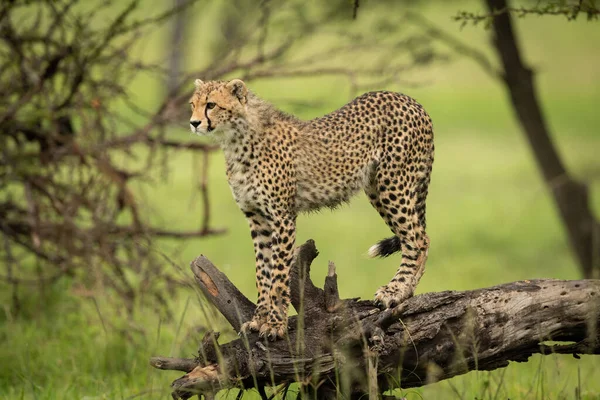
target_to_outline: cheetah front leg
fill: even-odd
[[[267,321],[260,328],[260,336],[265,336],[272,340],[284,337],[287,331],[288,323],[288,318],[287,316],[290,299],[289,271],[293,258],[293,252],[296,233],[295,216],[285,213],[276,216],[273,220],[272,225],[271,247],[272,246],[271,280],[269,296],[269,310]]]
[[[266,323],[270,308],[269,303],[269,298],[271,286],[271,257],[272,253],[271,244],[272,231],[270,223],[265,216],[255,212],[245,211],[245,214],[248,220],[254,247],[256,267],[256,285],[258,292],[257,306],[252,319],[244,323],[241,328],[241,332],[259,331],[262,325]]]

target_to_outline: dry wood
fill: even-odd
[[[318,398],[335,398],[336,393],[344,393],[347,398],[356,398],[376,389],[380,392],[399,385],[404,388],[420,386],[474,370],[491,370],[507,366],[510,361],[525,361],[534,353],[600,354],[600,339],[597,329],[600,318],[600,280],[537,280],[513,282],[489,288],[461,292],[449,291],[417,295],[393,310],[379,310],[372,302],[355,299],[338,300],[335,267],[331,263],[324,290],[315,286],[310,278],[310,265],[318,253],[313,241],[309,241],[298,249],[291,274],[292,302],[300,314],[291,318],[287,340],[268,342],[253,334],[219,346],[215,336],[209,335],[204,339],[197,359],[152,358],[151,363],[156,368],[182,370],[189,373],[173,382],[174,397],[188,398],[193,393],[213,393],[221,389],[234,387],[245,388],[271,386],[293,382],[303,382],[302,389]],[[202,291],[236,330],[252,315],[254,305],[210,261],[201,256],[192,262],[192,270]],[[548,345],[543,343],[549,340],[572,343]],[[368,375],[377,376],[377,382],[367,382]]]

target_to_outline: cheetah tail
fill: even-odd
[[[399,237],[395,236],[390,238],[384,239],[380,241],[376,244],[371,247],[368,251],[368,255],[371,257],[386,257],[397,252],[401,250]]]

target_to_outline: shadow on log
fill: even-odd
[[[313,240],[299,247],[291,271],[292,303],[299,315],[290,318],[288,338],[271,343],[253,333],[222,345],[218,345],[218,334],[210,332],[204,337],[196,359],[152,358],[150,364],[160,369],[185,371],[186,375],[172,382],[173,397],[185,399],[195,394],[204,394],[209,397],[219,390],[228,388],[257,389],[263,398],[267,398],[263,387],[281,385],[282,393],[293,382],[300,382],[300,395],[305,394],[311,398],[333,399],[341,394],[346,398],[377,398],[383,391],[400,386],[404,388],[416,387],[462,374],[474,369],[491,370],[507,366],[510,361],[526,361],[533,353],[600,354],[600,336],[597,329],[600,321],[600,280],[536,280],[515,282],[488,288],[462,292],[448,291],[415,296],[396,308],[382,311],[370,301],[354,299],[339,300],[335,267],[331,262],[323,290],[315,286],[310,278],[310,265],[318,254]],[[255,306],[206,257],[200,256],[190,264],[196,280],[205,296],[223,315],[236,331],[251,317]],[[547,345],[547,341],[571,343]]]

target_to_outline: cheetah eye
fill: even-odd
[[[212,109],[217,105],[213,102],[210,102],[206,104],[206,108],[210,110],[211,109]]]
[[[188,103],[190,104],[192,110],[194,110],[194,103],[192,102]]]

